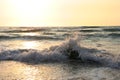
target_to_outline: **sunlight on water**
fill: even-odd
[[[0,64],[1,67],[0,68],[1,73],[5,73],[4,74],[0,74],[0,80],[3,78],[3,80],[36,80],[36,74],[37,75],[38,73],[39,75],[39,71],[37,67],[31,66],[17,62],[6,62],[8,63],[3,62]],[[39,79],[37,79],[38,80],[43,80],[41,76],[39,76]],[[3,67],[1,66],[1,65],[3,65]],[[8,74],[8,76],[4,76],[7,75]],[[2,76],[4,77],[1,77]]]
[[[28,36],[35,36],[39,34],[35,33],[23,33],[23,35]]]
[[[119,80],[120,78],[120,49],[119,51],[120,45],[120,33],[119,28],[96,27],[90,28],[91,27],[65,28],[43,28],[45,29],[38,28],[34,28],[30,27],[28,28],[8,28],[0,29],[0,80]],[[77,59],[71,60],[68,53],[72,53],[73,50],[73,53],[79,53],[79,57]],[[77,38],[73,36],[76,36],[75,32],[76,34],[77,32]]]
[[[6,49],[10,50],[21,49],[32,49],[43,50],[47,48],[50,48],[52,46],[56,46],[60,44],[62,42],[55,41],[57,42],[53,41],[33,41],[19,40],[13,40],[9,41],[6,41],[3,43],[4,42],[0,42],[0,50],[4,49],[8,50]],[[2,46],[2,47],[1,48],[1,46]]]
[[[22,44],[23,48],[30,49],[32,48],[33,49],[37,47],[38,47],[37,42],[35,41],[29,41],[21,43],[23,44],[23,46]]]
[[[32,41],[21,41],[20,44],[22,44],[18,47],[21,47],[23,49],[35,49],[42,50],[46,48],[50,48],[50,46],[55,45],[53,46],[58,45],[61,43],[59,42],[54,43],[56,42],[47,42],[46,40],[46,42]]]
[[[36,77],[35,77],[38,72],[38,69],[37,69],[33,67],[27,67],[23,68],[23,71],[22,71],[25,76],[27,76],[26,79],[27,80],[35,80]]]
[[[46,64],[32,65],[28,65],[23,63],[12,61],[4,61],[6,62],[2,61],[4,62],[0,62],[0,80],[118,80],[120,79],[119,75],[120,77],[120,71],[118,70],[113,69],[109,68],[102,67],[98,67],[87,65],[80,65],[76,63],[59,64]]]
[[[34,65],[29,65],[22,63],[11,61],[10,62],[8,61],[4,62],[1,62],[0,65],[0,72],[3,74],[0,74],[0,80],[56,80],[60,79],[61,80],[60,78],[62,78],[62,74],[65,73],[67,75],[68,73],[68,75],[70,74],[65,71],[67,70],[63,70],[63,68],[61,64],[57,65],[59,64],[54,65],[56,64],[50,65],[52,64],[48,64]],[[6,76],[7,75],[9,76]]]

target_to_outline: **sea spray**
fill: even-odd
[[[34,63],[38,62],[36,63],[42,62],[46,62],[50,61],[48,62],[57,61],[64,61],[68,60],[69,55],[69,51],[73,51],[73,50],[78,52],[79,54],[80,47],[78,42],[78,38],[76,37],[74,38],[72,38],[68,39],[58,46],[52,46],[48,49],[45,49],[41,51],[37,50],[29,49],[25,49],[11,50],[1,51],[0,56],[0,60],[14,60],[24,62],[34,62],[32,63],[36,62]]]
[[[71,61],[71,59],[72,58],[68,57],[72,55],[70,54],[73,50],[73,55],[76,51],[78,54],[78,56],[75,56],[78,58],[74,58],[74,61],[81,61],[87,63],[91,62],[94,63],[101,64],[105,66],[113,67],[118,68],[120,67],[120,56],[118,55],[113,55],[107,52],[104,52],[100,50],[87,48],[81,46],[80,43],[80,37],[78,36],[76,37],[70,38],[65,41],[61,44],[57,46],[52,46],[48,49],[45,49],[41,51],[33,49],[26,49],[10,50],[1,50],[0,55],[0,59],[1,61],[6,60],[11,60],[23,62],[30,63],[34,63],[51,62],[62,62]]]

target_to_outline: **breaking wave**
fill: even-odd
[[[17,61],[29,63],[34,63],[51,62],[62,62],[71,61],[71,60],[73,61],[77,61],[87,63],[92,63],[90,62],[97,64],[95,63],[99,64],[103,64],[102,65],[116,68],[120,68],[120,55],[115,55],[108,53],[105,51],[95,49],[91,49],[83,47],[80,44],[80,39],[78,38],[69,38],[71,39],[67,40],[58,46],[53,46],[48,49],[45,49],[41,51],[32,49],[26,49],[10,50],[1,50],[0,53],[0,61],[8,60],[12,60]]]

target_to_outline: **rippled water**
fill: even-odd
[[[98,27],[92,26],[87,27],[83,26],[84,27],[50,27],[46,28],[32,27],[4,27],[0,28],[0,79],[3,80],[9,80],[13,79],[24,80],[77,80],[118,80],[120,75],[119,76],[120,60],[120,27]],[[79,54],[78,58],[73,60],[69,59],[69,52],[72,51],[77,51]]]

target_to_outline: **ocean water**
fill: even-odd
[[[119,80],[120,78],[120,27],[115,27],[88,26],[83,26],[79,27],[0,27],[0,80]]]

